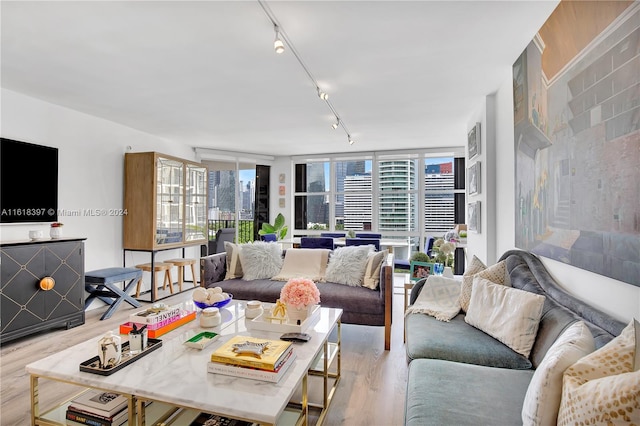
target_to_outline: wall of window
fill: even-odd
[[[446,153],[419,152],[405,153],[378,153],[362,155],[358,158],[334,157],[310,158],[294,158],[294,236],[317,235],[323,231],[359,231],[370,230],[382,233],[384,238],[409,239],[416,248],[428,236],[441,236],[457,223],[463,223],[465,218],[456,213],[456,205],[464,201],[464,188],[456,187],[456,170],[465,162],[453,161],[457,157],[463,157],[463,148]]]

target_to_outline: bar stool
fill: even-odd
[[[153,270],[154,276],[154,284],[151,289],[152,293],[152,299],[156,301],[157,279],[157,272],[164,272],[163,290],[165,289],[168,282],[171,294],[174,294],[173,288],[173,284],[171,276],[171,269],[174,265],[171,263],[159,262],[155,262]],[[137,265],[135,267],[147,272],[152,272],[151,267],[151,263],[146,263]],[[136,290],[136,298],[139,297],[141,282],[142,284],[142,279],[139,280]]]
[[[191,267],[192,276],[194,287],[198,286],[195,273],[195,267],[196,259],[185,259],[177,258],[175,259],[167,260],[164,262],[173,264],[177,267],[178,273],[178,280],[179,290],[182,291],[184,269],[187,265]]]

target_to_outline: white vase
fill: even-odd
[[[60,227],[51,227],[50,230],[50,237],[53,239],[57,239],[62,238],[62,228]]]
[[[292,324],[300,324],[308,317],[310,313],[313,308],[313,304],[302,308],[297,308],[287,304],[287,314],[288,322]]]
[[[449,278],[454,278],[454,275],[451,267],[445,267],[444,269],[443,276]]]

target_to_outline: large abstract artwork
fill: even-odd
[[[513,67],[515,140],[515,240],[516,247],[640,287],[640,2],[576,2],[562,1]]]

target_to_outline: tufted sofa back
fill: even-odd
[[[526,251],[512,250],[504,253],[499,261],[506,259],[507,268],[513,287],[546,296],[545,302],[536,340],[530,356],[533,366],[537,368],[549,348],[565,329],[574,322],[582,320],[586,323],[594,337],[596,348],[600,348],[615,337],[620,334],[625,324],[579,300],[565,292],[550,275],[540,260],[534,255]]]

